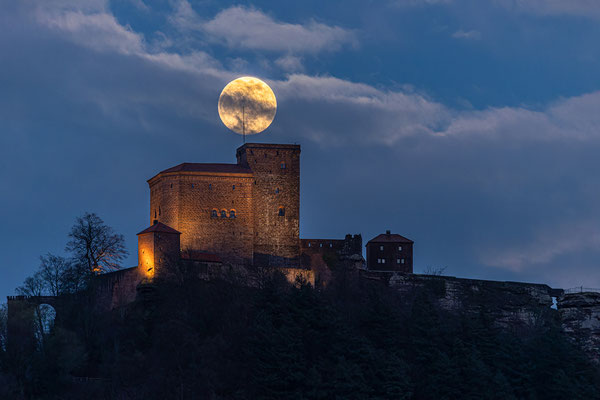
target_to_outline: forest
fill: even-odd
[[[28,334],[18,338],[8,337],[6,304],[0,308],[0,399],[283,399],[528,399],[600,399],[600,368],[562,334],[556,312],[551,312],[532,326],[499,329],[482,303],[477,311],[450,312],[441,309],[435,300],[437,287],[419,287],[402,294],[379,282],[361,279],[355,271],[342,266],[335,268],[329,284],[313,286],[300,280],[291,285],[280,273],[262,273],[252,286],[233,273],[207,282],[191,271],[182,270],[176,279],[159,277],[139,288],[136,301],[108,312],[96,308],[98,274],[124,256],[123,238],[115,234],[94,213],[78,218],[69,236],[66,257],[49,254],[41,258],[40,268],[16,290],[21,295],[53,294],[61,301],[61,308],[52,319],[40,306],[31,315]],[[88,248],[99,250],[90,255]]]
[[[0,398],[23,399],[434,399],[588,399],[600,398],[600,372],[576,347],[569,343],[551,319],[526,331],[514,332],[496,329],[484,311],[478,315],[449,314],[435,307],[425,289],[408,299],[377,283],[361,281],[351,274],[339,277],[328,287],[317,289],[301,282],[292,285],[275,273],[253,289],[228,280],[206,282],[191,277],[180,282],[158,281],[134,303],[110,313],[97,314],[90,300],[93,289],[72,296],[70,309],[42,338],[16,357],[4,348],[0,355]]]

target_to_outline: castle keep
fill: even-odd
[[[185,254],[216,254],[223,263],[248,266],[252,265],[292,267],[298,266],[300,262],[299,217],[300,145],[268,144],[247,143],[236,150],[237,164],[184,163],[161,172],[149,180],[150,196],[151,223],[159,222],[181,233],[180,241],[181,251]]]

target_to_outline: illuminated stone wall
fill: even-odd
[[[237,150],[238,164],[247,166],[253,171],[254,179],[252,188],[254,219],[254,265],[289,266],[298,265],[300,252],[299,225],[300,146],[297,145],[262,144],[245,144]],[[280,215],[281,208],[284,215]]]
[[[176,173],[160,174],[150,181],[151,199],[151,221],[155,219],[181,232],[181,251],[192,250],[219,254],[225,263],[245,264],[251,261],[253,252],[253,229],[252,184],[251,174],[219,173],[189,172],[178,172]],[[221,217],[221,211],[225,211],[226,218]],[[217,211],[217,217],[213,216],[213,210]],[[235,217],[230,216],[233,209]]]

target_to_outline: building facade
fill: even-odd
[[[367,269],[371,270],[386,271],[395,271],[409,273],[413,273],[413,241],[398,234],[393,234],[388,230],[385,234],[381,234],[370,240],[366,245],[367,265]]]
[[[151,223],[159,222],[181,233],[181,252],[201,252],[219,255],[224,263],[241,265],[282,266],[293,267],[299,265],[300,252],[299,221],[300,145],[246,143],[236,150],[237,164],[184,163],[161,172],[149,180]]]

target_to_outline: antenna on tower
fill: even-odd
[[[245,105],[243,104],[242,106],[243,116],[242,120],[243,130],[243,142],[245,145]]]

